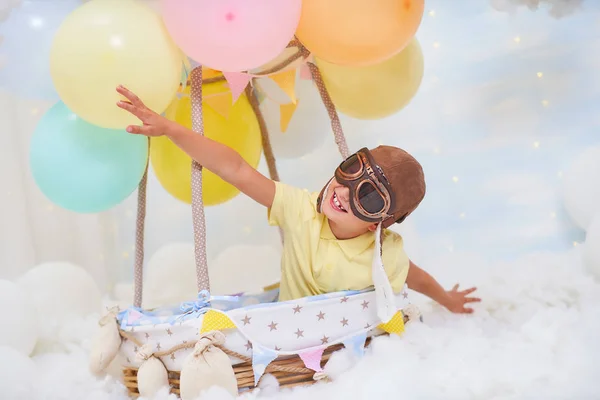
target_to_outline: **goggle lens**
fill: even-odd
[[[355,154],[351,156],[340,165],[340,170],[344,173],[348,175],[353,175],[357,174],[361,172],[362,166],[361,162],[356,154]]]
[[[385,202],[383,198],[376,189],[374,185],[371,181],[365,180],[360,185],[358,189],[358,200],[365,211],[372,214],[376,214],[382,211],[385,206]]]

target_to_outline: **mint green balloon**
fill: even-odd
[[[130,196],[137,187],[143,176],[148,160],[148,140],[145,136],[129,134],[124,130],[105,129],[91,124],[80,118],[66,107],[64,103],[58,102],[41,118],[31,139],[30,152],[30,166],[33,177],[37,185],[48,199],[62,208],[81,213],[96,213],[110,209]]]

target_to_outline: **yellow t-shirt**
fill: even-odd
[[[284,242],[282,258],[280,292],[280,301],[345,290],[362,290],[374,285],[371,276],[375,235],[371,232],[346,240],[338,240],[331,231],[326,217],[316,211],[316,200],[319,193],[311,193],[276,181],[276,193],[272,207],[268,211],[269,224],[280,226],[284,233]],[[402,237],[397,233],[387,230],[382,230],[383,263],[395,294],[403,289],[409,267],[409,260],[404,251]]]

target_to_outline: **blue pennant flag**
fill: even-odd
[[[258,382],[264,373],[268,365],[277,357],[277,353],[274,351],[261,346],[253,342],[252,347],[252,363],[255,381],[255,386],[258,385]]]
[[[343,343],[346,348],[350,348],[356,356],[360,358],[364,355],[364,348],[366,340],[366,331],[344,341]]]

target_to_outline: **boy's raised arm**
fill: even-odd
[[[275,183],[250,166],[237,152],[227,146],[203,136],[161,116],[144,105],[138,97],[126,88],[119,86],[116,90],[129,100],[117,102],[118,106],[139,118],[144,125],[140,126],[132,125],[127,127],[127,132],[135,134],[142,134],[150,137],[157,136],[166,136],[194,160],[229,183],[248,196],[266,207],[271,207],[275,194]]]

